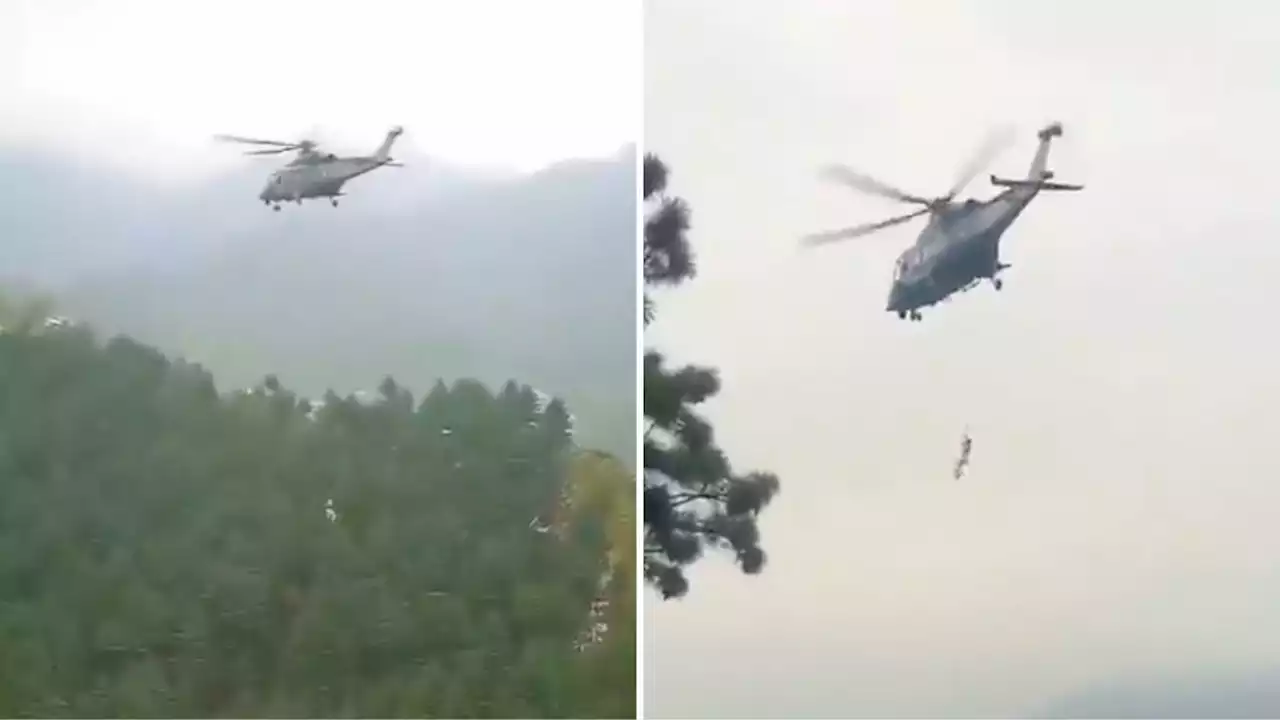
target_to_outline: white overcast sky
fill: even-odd
[[[408,131],[401,141],[433,156],[457,163],[532,169],[568,157],[605,155],[638,138],[640,123],[640,8],[638,2],[585,0],[417,0],[345,2],[293,0],[0,0],[0,142],[55,143],[110,161],[154,169],[200,168],[234,153],[226,148],[210,149],[210,134],[227,133],[290,139],[313,131],[347,151],[373,150],[391,125],[400,124]]]
[[[1239,710],[1246,698],[1227,689],[1236,678],[1280,676],[1280,376],[1275,314],[1280,283],[1280,132],[1280,5],[1259,2],[1171,3],[894,0],[646,0],[645,144],[670,164],[672,191],[691,202],[699,278],[659,298],[659,319],[647,338],[679,359],[721,368],[724,391],[709,410],[728,454],[739,468],[778,472],[783,492],[761,518],[770,563],[760,577],[744,577],[724,559],[704,560],[693,569],[688,598],[646,607],[646,707],[651,716],[710,717],[1028,717],[1066,707],[1116,713],[1098,694],[1148,691],[1146,703],[1187,690],[1225,697],[1207,716]],[[1049,160],[1061,181],[1086,183],[1085,192],[1041,196],[1007,233],[1002,254],[1011,265],[1002,294],[985,285],[909,324],[883,311],[894,257],[921,227],[903,227],[844,246],[799,253],[796,241],[804,233],[889,217],[903,208],[822,184],[814,173],[823,162],[848,162],[918,194],[940,193],[987,129],[1012,122],[1023,135],[990,169],[1008,176],[1026,171],[1040,124],[1057,119],[1067,128]],[[975,438],[970,475],[958,483],[949,476],[966,425]],[[969,192],[987,197],[991,187],[978,180]]]

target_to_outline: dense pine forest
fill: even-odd
[[[85,325],[12,321],[0,332],[0,716],[189,717],[196,716],[635,717],[634,478],[623,462],[574,445],[571,414],[564,405],[514,381],[493,390],[476,381],[441,382],[419,399],[388,377],[367,394],[303,399],[271,375],[252,389],[219,388],[206,370],[124,337],[98,338]]]

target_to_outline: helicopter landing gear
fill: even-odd
[[[995,269],[991,276],[991,281],[996,291],[1000,291],[1003,287],[1003,282],[999,275],[1011,266],[1007,263],[997,262]]]
[[[922,321],[922,315],[918,310],[913,310],[908,313],[909,319],[914,322]]]
[[[336,198],[331,198],[330,201],[332,207],[338,207],[339,203],[338,199]]]
[[[272,207],[273,211],[278,212],[281,210],[281,206],[278,204],[273,204]]]
[[[903,310],[898,310],[897,315],[899,319],[905,319],[907,316],[907,311]]]

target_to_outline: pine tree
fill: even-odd
[[[745,573],[760,573],[767,559],[760,543],[756,517],[780,489],[776,475],[762,472],[735,474],[715,440],[712,425],[696,411],[697,406],[714,396],[721,388],[714,368],[694,366],[668,368],[661,353],[647,348],[644,359],[644,406],[646,425],[643,445],[645,546],[644,575],[667,598],[679,597],[689,590],[684,568],[698,559],[708,547],[729,550]],[[649,291],[686,282],[696,277],[696,260],[687,237],[690,226],[690,210],[684,200],[666,195],[668,169],[655,155],[646,155],[643,167],[643,188],[646,211],[643,263],[646,292],[643,313],[646,327],[654,318],[656,310]]]

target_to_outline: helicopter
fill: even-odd
[[[1000,274],[1010,267],[999,259],[999,245],[1002,235],[1041,191],[1079,191],[1083,186],[1052,182],[1054,174],[1046,168],[1051,140],[1064,134],[1061,123],[1053,122],[1038,132],[1039,144],[1025,179],[1006,179],[990,174],[991,184],[1002,189],[996,196],[984,201],[969,199],[959,203],[952,201],[1008,140],[994,135],[975,154],[946,195],[931,199],[909,194],[842,165],[827,166],[820,175],[859,191],[923,207],[919,210],[879,222],[809,235],[801,240],[807,247],[860,237],[928,215],[928,222],[913,244],[899,255],[885,311],[896,313],[900,319],[922,320],[920,309],[940,303],[956,293],[968,291],[986,279],[998,291],[1004,286]]]
[[[230,135],[215,135],[216,140],[268,147],[264,149],[246,151],[245,155],[266,155],[297,151],[296,157],[283,167],[273,172],[266,186],[258,196],[263,203],[279,211],[283,202],[291,201],[301,205],[303,199],[328,198],[333,207],[337,207],[344,183],[381,167],[404,167],[401,163],[394,162],[388,154],[395,141],[403,132],[403,128],[396,126],[389,131],[380,146],[369,156],[339,156],[320,150],[314,141],[305,139],[295,142],[257,139]]]

